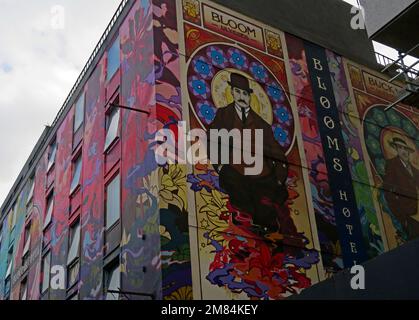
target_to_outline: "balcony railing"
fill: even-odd
[[[393,64],[396,60],[390,58],[380,53],[376,52],[375,53],[377,62],[384,67],[389,66],[387,65]],[[415,68],[411,68],[407,73],[410,79],[416,79],[419,75],[419,69]],[[397,63],[397,66],[399,66],[401,70],[404,67],[399,63]]]

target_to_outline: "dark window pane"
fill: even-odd
[[[27,281],[25,281],[21,283],[20,293],[21,299],[22,300],[26,300],[27,298]]]
[[[120,268],[119,264],[114,266],[114,268],[109,270],[108,275],[107,291],[111,290],[118,291],[119,291],[120,287]],[[117,293],[113,293],[107,292],[106,296],[106,300],[118,300],[119,298],[119,294]]]

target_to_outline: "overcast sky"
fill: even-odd
[[[0,168],[0,205],[1,205],[46,125],[51,124],[83,67],[118,6],[120,0],[0,0]]]
[[[45,125],[51,124],[84,65],[119,4],[120,0],[0,0],[0,145],[0,206],[4,200],[43,130]],[[357,0],[343,0],[355,4]]]

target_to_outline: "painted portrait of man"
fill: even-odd
[[[419,236],[419,221],[417,220],[418,206],[418,186],[419,172],[411,162],[411,157],[416,151],[403,139],[399,137],[394,137],[389,145],[397,152],[397,156],[386,161],[385,173],[383,180],[384,195],[389,208],[401,224],[409,239],[413,239]]]
[[[234,101],[228,105],[218,109],[214,121],[210,124],[209,129],[226,129],[230,131],[237,128],[242,134],[244,129],[254,130],[259,129],[263,130],[263,167],[261,173],[257,175],[245,175],[245,169],[247,165],[243,162],[239,164],[214,164],[215,169],[219,173],[220,185],[230,197],[230,202],[234,207],[251,215],[253,222],[252,232],[264,237],[277,232],[290,238],[287,241],[294,241],[296,246],[302,246],[301,240],[285,203],[288,197],[286,182],[288,173],[288,165],[284,150],[274,137],[271,126],[252,109],[250,105],[252,90],[248,78],[240,74],[232,72],[229,83]],[[230,154],[234,149],[229,146]]]

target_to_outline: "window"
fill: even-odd
[[[8,251],[7,260],[7,269],[5,277],[4,296],[6,297],[6,301],[7,300],[10,293],[11,281],[12,262],[13,258],[13,247]]]
[[[119,174],[108,184],[106,191],[106,228],[108,229],[118,221],[120,216],[120,176]]]
[[[79,263],[80,241],[80,225],[79,221],[75,222],[70,228],[69,250],[68,253],[67,261],[68,273],[67,271],[68,279],[68,287],[70,287],[78,281],[79,269]]]
[[[110,291],[119,291],[120,289],[120,269],[119,260],[117,260],[117,262],[112,263],[109,268],[108,267],[105,271],[106,297],[106,300],[119,300],[119,293],[107,292]]]
[[[53,209],[54,205],[54,201],[53,192],[51,192],[47,199],[47,210],[45,216],[43,228],[44,229],[49,225],[52,219]]]
[[[3,232],[2,228],[3,230],[3,226],[0,222],[0,251],[1,253],[1,249],[3,240]]]
[[[11,276],[12,267],[13,259],[13,246],[9,251],[8,253],[7,264],[8,265],[6,273],[5,278],[9,278],[7,277]]]
[[[11,283],[11,278],[10,276],[5,279],[5,283],[4,292],[5,300],[9,300],[10,291]]]
[[[47,170],[48,172],[55,163],[55,159],[57,150],[57,144],[55,140],[50,146],[49,148],[48,161],[48,165]]]
[[[79,269],[80,265],[78,260],[76,261],[68,267],[68,288],[71,288],[74,284],[78,282],[79,276]]]
[[[73,193],[79,185],[80,184],[80,180],[82,167],[82,159],[81,154],[75,161],[73,164],[73,177],[72,179],[70,193]]]
[[[27,288],[28,290],[27,282],[27,278],[26,278],[21,282],[20,293],[20,300],[27,300]]]
[[[22,256],[22,265],[24,265],[27,260],[29,256],[31,239],[30,228],[31,230],[31,225],[29,222],[28,224],[25,228],[24,239],[25,239],[25,243]]]
[[[69,298],[67,299],[70,300],[79,300],[78,295],[77,293],[75,294]]]
[[[17,202],[15,202],[10,214],[11,214],[11,228],[12,230],[15,226],[16,224],[17,215],[17,211],[18,207]]]
[[[112,107],[111,111],[108,116],[107,114],[106,125],[106,135],[105,146],[105,150],[109,149],[108,148],[119,135],[118,133],[119,125],[120,113],[118,108]]]
[[[26,203],[27,206],[31,201],[33,197],[34,192],[34,188],[35,184],[34,177],[32,177],[29,182],[30,186],[30,188]]]
[[[43,293],[49,289],[50,281],[50,277],[51,257],[51,252],[49,252],[43,257],[42,264],[42,282],[41,293]]]
[[[118,37],[114,42],[110,49],[108,51],[107,64],[108,62],[107,71],[107,80],[110,80],[115,73],[118,69],[120,64],[120,38]]]
[[[83,123],[84,119],[84,96],[84,92],[79,98],[77,102],[76,103],[75,109],[74,124],[74,128],[73,132],[75,133],[80,128]]]

